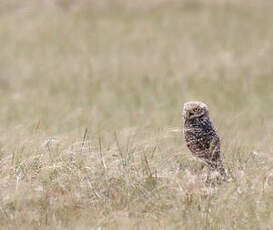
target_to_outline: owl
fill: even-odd
[[[220,148],[220,139],[210,119],[207,105],[205,103],[198,101],[190,101],[185,103],[183,108],[184,128],[183,130],[185,139],[187,146],[194,156],[198,158],[204,162],[208,166],[211,171],[218,171],[223,178],[226,178],[227,175],[222,162]]]

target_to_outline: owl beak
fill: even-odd
[[[192,112],[188,111],[186,113],[186,119],[190,119],[191,116],[194,115]]]

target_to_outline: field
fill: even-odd
[[[273,25],[272,2],[264,0],[165,0],[151,1],[99,0],[72,1],[67,0],[43,1],[0,1],[0,229],[80,229],[220,229],[273,229]],[[232,177],[232,181],[215,186],[207,186],[202,179],[206,169],[201,170],[200,165],[187,149],[181,132],[183,124],[181,114],[183,103],[189,100],[201,100],[208,104],[211,117],[222,139],[223,160]]]

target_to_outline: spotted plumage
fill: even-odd
[[[207,164],[211,170],[217,171],[224,177],[226,177],[226,173],[223,165],[221,157],[220,144],[220,139],[210,119],[207,105],[202,102],[198,101],[191,101],[184,104],[183,110],[184,126],[184,135],[187,146],[194,156],[198,158]]]

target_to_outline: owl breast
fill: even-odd
[[[190,120],[186,120],[185,122],[184,129],[184,133],[185,139],[187,146],[194,155],[198,157],[206,157],[208,154],[210,146],[210,144],[215,135],[217,135],[209,119],[205,117],[201,117],[203,118],[198,118]]]

